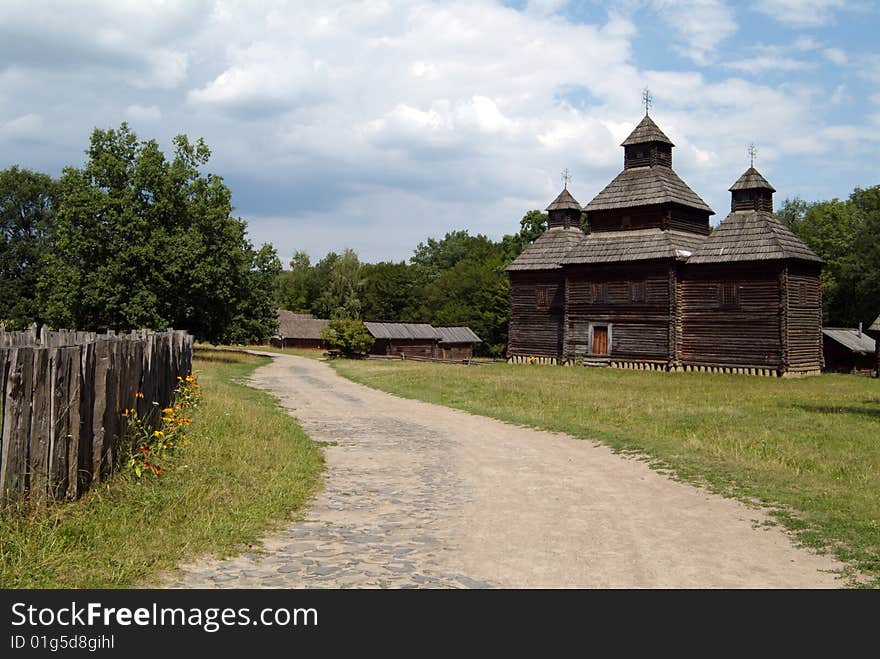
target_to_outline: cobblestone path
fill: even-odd
[[[603,446],[557,434],[523,428],[421,402],[402,399],[346,381],[323,362],[276,354],[272,363],[255,371],[252,385],[271,391],[313,439],[327,443],[325,485],[299,521],[263,538],[261,551],[223,560],[200,558],[182,566],[164,582],[170,587],[315,588],[656,587],[833,587],[840,585],[830,571],[840,567],[830,559],[795,547],[787,535],[775,528],[759,527],[764,513],[664,477],[637,460],[616,455]]]

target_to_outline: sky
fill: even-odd
[[[756,166],[778,190],[776,200],[846,198],[854,188],[880,184],[880,0],[693,0],[392,2],[388,1],[122,0],[71,3],[4,0],[0,3],[0,169],[14,165],[58,175],[65,166],[82,167],[91,130],[128,122],[141,139],[155,139],[169,152],[173,136],[204,137],[214,155],[204,170],[223,176],[232,191],[235,214],[247,220],[253,243],[273,242],[284,263],[298,249],[315,259],[350,246],[367,262],[408,259],[417,243],[459,228],[496,238],[517,231],[525,211],[548,206],[562,188],[562,169],[571,171],[570,191],[584,205],[622,169],[622,141],[643,116],[642,90],[652,90],[651,116],[675,144],[672,163],[681,177],[715,210],[714,224],[729,211],[729,187],[749,165],[748,144],[757,145]]]

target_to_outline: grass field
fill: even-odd
[[[405,362],[339,360],[331,363],[340,374],[363,384],[406,397],[416,398],[519,424],[568,433],[580,438],[599,440],[619,450],[637,452],[651,458],[656,466],[673,470],[679,478],[704,485],[722,494],[778,507],[775,516],[809,546],[831,549],[852,567],[852,575],[862,583],[880,587],[880,381],[853,376],[831,375],[797,380],[682,373],[665,373],[544,366],[485,365],[474,367]]]
[[[190,443],[160,479],[146,478],[139,481],[122,474],[94,489],[81,500],[22,515],[11,515],[0,519],[0,588],[104,588],[152,585],[156,572],[175,566],[180,560],[204,553],[223,554],[242,549],[275,522],[285,520],[305,503],[318,486],[323,462],[318,448],[268,394],[249,388],[242,383],[249,373],[269,359],[234,353],[198,351],[193,365],[206,394],[191,426]]]

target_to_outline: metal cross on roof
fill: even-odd
[[[646,112],[646,116],[649,114],[649,110],[653,102],[653,98],[649,88],[645,87],[642,93],[642,97],[643,103],[645,107]]]
[[[569,168],[565,168],[562,172],[562,180],[564,184],[564,188],[567,189],[567,185],[572,179],[573,178],[568,169]]]
[[[748,152],[750,159],[750,167],[754,167],[755,159],[757,154],[757,150],[754,143],[751,143],[748,148]]]

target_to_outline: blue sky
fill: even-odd
[[[727,189],[746,167],[749,142],[758,145],[757,166],[778,190],[777,201],[796,195],[809,200],[847,196],[854,187],[880,184],[880,7],[875,0],[763,0],[755,3],[696,0],[393,2],[256,2],[213,0],[72,3],[3,1],[0,5],[0,169],[15,164],[56,174],[66,165],[81,166],[90,130],[127,121],[140,136],[168,145],[176,133],[205,138],[215,154],[207,169],[226,177],[239,215],[248,220],[253,242],[273,242],[284,260],[299,248],[315,257],[350,246],[368,261],[407,258],[418,242],[460,227],[495,238],[514,231],[526,210],[545,207],[559,191],[561,170],[567,167],[574,176],[569,189],[584,204],[622,168],[621,141],[642,116],[641,91],[647,85],[655,96],[651,115],[675,143],[674,167],[723,219],[729,204]]]

